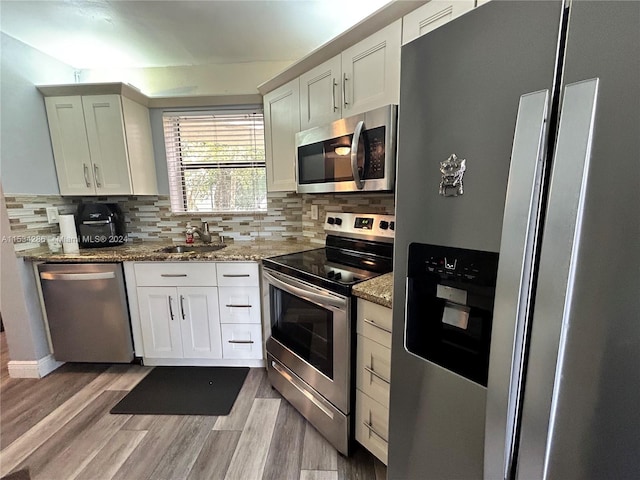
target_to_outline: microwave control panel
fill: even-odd
[[[383,126],[364,131],[366,153],[365,158],[366,158],[363,178],[368,179],[373,179],[384,178],[385,158],[385,128]]]

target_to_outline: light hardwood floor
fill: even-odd
[[[230,414],[222,417],[192,416],[112,415],[108,411],[152,369],[131,365],[66,364],[43,379],[10,379],[7,369],[8,355],[5,336],[2,332],[0,341],[0,476],[27,467],[33,480],[109,480],[179,479],[274,480],[386,480],[386,467],[361,446],[348,458],[341,455],[286,401],[270,387],[264,369],[251,369]]]

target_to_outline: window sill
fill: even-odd
[[[188,217],[223,216],[228,216],[232,215],[237,216],[246,216],[253,215],[266,214],[269,212],[265,209],[266,210],[259,210],[237,211],[202,211],[180,212],[171,212],[171,215],[175,216]]]

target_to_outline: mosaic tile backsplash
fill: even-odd
[[[260,240],[265,241],[295,241],[301,237],[323,246],[325,239],[323,223],[326,212],[341,211],[345,212],[394,214],[394,194],[307,194],[301,195],[291,192],[268,193],[267,212],[240,214],[207,214],[199,215],[171,213],[169,196],[111,197],[69,197],[33,195],[9,195],[5,196],[13,236],[19,237],[23,240],[15,245],[17,250],[33,247],[43,243],[47,236],[60,234],[58,224],[49,225],[45,207],[56,206],[61,214],[75,214],[80,201],[119,203],[125,216],[130,241],[147,240],[172,240],[178,242],[184,241],[184,233],[187,221],[196,227],[206,220],[213,235],[223,235],[226,241]],[[311,205],[318,205],[318,220],[311,219]]]

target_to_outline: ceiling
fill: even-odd
[[[0,0],[0,30],[5,33],[77,69],[168,67],[268,61],[296,61],[386,4],[390,0],[277,0],[273,1],[229,0],[176,0],[168,1],[142,0],[49,0],[41,1],[19,0]]]

